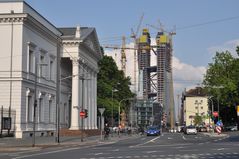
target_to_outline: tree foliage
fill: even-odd
[[[103,56],[103,57],[99,62],[99,71],[97,81],[97,103],[99,108],[104,108],[106,109],[104,115],[106,118],[106,120],[112,117],[112,108],[114,113],[113,118],[118,118],[118,112],[119,102],[121,99],[130,98],[134,96],[134,95],[130,90],[129,86],[131,85],[129,77],[125,77],[123,71],[118,70],[118,68],[115,62],[112,57],[108,56]],[[127,109],[127,107],[123,107],[123,109]],[[113,92],[111,91],[116,90]]]
[[[225,117],[225,111],[232,112],[228,110],[231,109],[235,109],[235,107],[239,102],[239,61],[238,57],[234,57],[229,51],[224,51],[226,52],[217,52],[214,58],[213,59],[213,63],[210,63],[207,70],[203,83],[208,92],[209,95],[214,97],[214,103],[216,103],[221,106],[220,107],[220,116]],[[239,56],[239,49],[237,46],[237,52]],[[235,113],[232,114],[234,117],[236,112],[234,110]]]
[[[194,125],[198,125],[196,126],[202,125],[203,121],[203,117],[198,115],[197,113],[196,116],[194,118]]]

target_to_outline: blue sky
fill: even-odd
[[[239,44],[239,12],[238,8],[239,4],[239,0],[200,0],[196,1],[190,0],[120,0],[66,0],[26,0],[31,6],[57,27],[70,27],[78,25],[82,26],[95,27],[97,31],[101,44],[121,44],[120,37],[124,35],[129,38],[131,31],[131,27],[135,29],[139,22],[140,17],[144,12],[144,17],[142,27],[146,27],[146,24],[158,25],[157,21],[160,19],[166,29],[171,30],[175,24],[177,29],[177,34],[174,38],[174,70],[175,88],[177,93],[189,85],[195,85],[196,83],[191,82],[187,83],[187,81],[192,81],[201,80],[204,73],[209,62],[211,62],[216,50],[220,51],[225,49],[234,50],[236,45]],[[225,20],[220,22],[184,29],[184,27],[225,19],[231,17],[238,17],[231,20]],[[151,33],[151,37],[154,37],[156,30],[149,28]],[[119,40],[112,40],[113,37]],[[178,82],[182,79],[182,83]]]

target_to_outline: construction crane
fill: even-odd
[[[117,50],[121,50],[121,61],[120,59],[121,63],[121,70],[123,70],[123,71],[126,76],[126,64],[127,60],[126,55],[126,50],[135,50],[135,48],[126,47],[126,39],[124,35],[122,38],[122,46],[114,45],[103,45],[104,48],[112,49]]]
[[[121,68],[123,71],[126,76],[126,62],[127,62],[126,58],[125,49],[126,47],[125,36],[122,37],[122,41],[121,56]]]
[[[138,35],[140,28],[141,25],[144,17],[144,13],[143,13],[140,18],[139,23],[137,27],[136,31],[135,33],[132,27],[131,30],[131,38],[133,39],[134,43],[134,80],[133,84],[134,82],[134,87],[135,93],[136,95],[136,84],[137,86],[136,81],[136,77],[137,71],[136,67],[137,59],[137,55],[136,51],[138,46],[137,40],[138,42]]]

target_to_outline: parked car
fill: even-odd
[[[226,131],[238,131],[237,125],[233,125],[229,126],[225,126],[224,129]]]
[[[199,132],[207,132],[207,127],[203,126],[200,126],[198,129]]]
[[[160,128],[157,126],[149,126],[146,131],[147,136],[155,135],[157,135],[155,136],[160,135]]]
[[[195,134],[196,135],[197,134],[197,130],[195,126],[191,125],[189,126],[187,126],[185,132],[185,134]]]

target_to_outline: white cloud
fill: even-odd
[[[235,40],[228,41],[220,45],[210,47],[207,49],[209,53],[213,55],[217,52],[219,52],[226,51],[226,50],[232,53],[232,55],[234,55],[235,57],[236,53],[236,47],[239,46],[239,39],[235,39]]]
[[[195,88],[197,85],[202,83],[203,77],[206,72],[206,67],[203,66],[197,67],[181,62],[178,58],[174,57],[173,58],[173,71],[174,89],[175,90],[174,92],[178,94],[182,92],[186,87],[187,91],[189,88]]]

